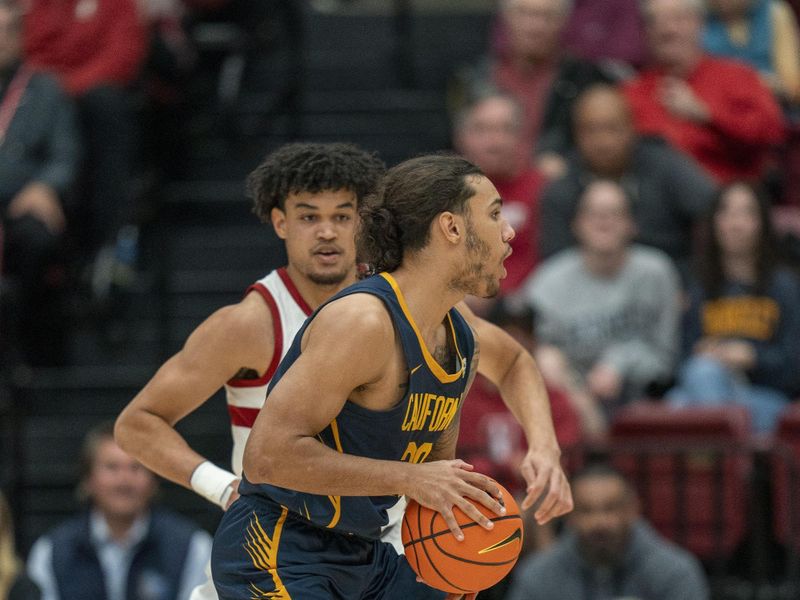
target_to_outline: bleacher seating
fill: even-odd
[[[612,461],[635,482],[642,502],[644,514],[662,534],[690,550],[703,560],[716,561],[729,557],[742,541],[748,526],[749,482],[752,466],[752,459],[748,447],[750,426],[747,410],[738,406],[675,409],[664,405],[642,402],[624,408],[612,424],[610,442]]]
[[[776,433],[776,450],[773,455],[773,501],[775,534],[778,540],[790,546],[795,552],[800,553],[800,515],[797,511],[798,501],[800,501],[800,406],[794,405],[786,410],[780,419]]]

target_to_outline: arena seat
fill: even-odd
[[[613,463],[630,477],[637,487],[645,515],[662,534],[707,561],[721,561],[730,556],[741,542],[748,527],[749,479],[752,468],[752,461],[748,448],[750,425],[747,410],[741,407],[688,408],[678,409],[648,402],[637,402],[623,409],[611,425],[610,450]]]
[[[775,445],[772,455],[772,474],[773,524],[776,537],[781,543],[791,546],[796,552],[800,551],[800,520],[796,509],[800,493],[800,405],[791,405],[783,414],[778,424],[775,434]]]

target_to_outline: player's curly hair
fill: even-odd
[[[351,144],[339,143],[291,143],[283,146],[268,155],[262,163],[249,176],[247,182],[247,192],[254,202],[253,212],[265,223],[269,223],[271,210],[276,207],[284,211],[286,198],[293,193],[349,190],[354,193],[358,202],[375,189],[376,184],[385,171],[385,165],[375,154],[367,152]]]
[[[467,201],[476,193],[468,180],[468,176],[482,176],[482,171],[470,162],[454,154],[435,154],[422,156],[408,160],[388,170],[375,192],[364,201],[359,210],[360,224],[356,239],[358,262],[368,264],[368,273],[394,270],[401,265],[405,252],[421,249],[429,242],[430,226],[436,216],[446,210],[463,215],[468,209]]]

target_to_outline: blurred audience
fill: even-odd
[[[548,185],[541,197],[540,236],[542,257],[547,257],[574,244],[574,233],[571,226],[581,193],[588,184],[598,178],[615,180],[622,186],[631,200],[633,217],[637,227],[636,241],[662,250],[676,262],[682,273],[688,273],[695,225],[707,215],[715,190],[714,181],[690,159],[665,144],[641,139],[636,135],[629,106],[621,92],[611,86],[599,84],[584,91],[575,103],[573,118],[575,133],[576,149],[568,158],[566,175]]]
[[[564,31],[563,40],[565,48],[576,56],[605,66],[603,70],[616,71],[622,76],[629,74],[633,67],[641,66],[645,62],[646,50],[644,35],[644,27],[639,9],[639,0],[573,0],[573,9]]]
[[[750,410],[755,431],[770,432],[798,385],[798,357],[800,353],[800,285],[794,273],[779,267],[776,260],[768,200],[758,189],[746,183],[736,182],[722,189],[713,208],[703,273],[691,290],[691,299],[684,326],[684,345],[687,358],[680,370],[677,386],[667,396],[677,405],[718,405],[730,402],[743,405]]]
[[[504,262],[508,276],[501,282],[501,292],[505,294],[515,291],[527,277],[538,262],[538,201],[543,179],[531,164],[531,157],[520,152],[525,143],[521,128],[523,116],[521,107],[512,97],[496,91],[488,90],[469,101],[457,115],[454,125],[454,146],[457,151],[480,168],[492,181],[503,199],[503,214],[517,233],[511,243],[513,254]]]
[[[141,162],[138,166],[137,179],[151,188],[145,188],[135,205],[140,214],[157,209],[148,203],[148,191],[165,181],[185,178],[187,162],[186,115],[190,109],[188,105],[190,87],[193,83],[192,77],[196,72],[200,54],[188,29],[192,16],[182,0],[137,0],[141,14],[148,26],[149,37],[147,55],[137,87],[143,91],[143,101],[137,115],[141,137],[139,151]]]
[[[554,385],[567,391],[581,417],[584,431],[592,435],[603,435],[608,420],[620,403],[640,396],[649,386],[670,379],[678,352],[679,282],[677,273],[668,257],[658,250],[630,244],[636,232],[629,201],[622,187],[612,181],[598,180],[589,185],[581,196],[573,223],[579,246],[565,250],[544,261],[523,288],[523,298],[535,311],[536,340],[539,345],[536,356],[544,377]]]
[[[563,174],[565,166],[563,156],[571,146],[570,110],[573,102],[580,91],[593,83],[609,80],[597,67],[590,63],[563,53],[561,37],[571,10],[571,0],[502,0],[500,4],[501,28],[505,33],[492,54],[473,67],[461,72],[458,83],[460,100],[491,84],[515,97],[524,109],[522,137],[526,142],[525,151],[529,156],[535,151],[537,168],[549,179]]]
[[[713,57],[704,53],[702,46],[704,0],[644,0],[643,7],[652,64],[643,70],[639,77],[625,85],[625,91],[631,104],[637,130],[644,135],[660,136],[692,157],[713,176],[724,183],[738,178],[755,178],[762,175],[771,149],[784,140],[784,124],[780,107],[755,70],[737,61]]]
[[[21,15],[15,4],[6,0],[0,3],[0,228],[3,232],[2,273],[16,300],[7,310],[13,311],[13,317],[4,319],[13,330],[3,333],[17,342],[21,360],[34,364],[54,364],[61,359],[65,332],[63,309],[64,265],[60,261],[61,245],[66,223],[64,203],[76,179],[80,160],[80,136],[72,104],[53,77],[35,71],[21,52]]]
[[[76,100],[87,151],[85,175],[86,196],[76,223],[86,230],[80,232],[84,238],[81,247],[87,254],[84,259],[93,260],[99,249],[105,247],[94,267],[101,271],[108,270],[118,232],[132,217],[132,173],[136,156],[137,132],[135,124],[131,87],[140,74],[147,49],[146,26],[134,0],[29,0],[29,9],[25,21],[24,39],[26,52],[32,66],[52,71],[59,77],[68,91]]]
[[[575,509],[566,517],[568,530],[553,547],[528,558],[515,568],[513,585],[506,600],[552,600],[556,598],[574,600],[646,599],[651,600],[708,600],[710,594],[701,565],[695,557],[661,537],[640,515],[640,506],[635,490],[621,473],[604,464],[594,464],[577,473],[571,482]]]
[[[15,545],[12,515],[4,495],[0,492],[0,600],[39,600],[41,596],[39,589],[25,574],[24,565],[17,555]]]
[[[740,60],[750,65],[759,72],[764,82],[773,92],[777,98],[790,104],[797,103],[800,98],[800,36],[795,15],[791,7],[783,0],[709,0],[709,12],[706,20],[703,38],[704,48],[711,54]]]
[[[117,446],[113,437],[113,423],[106,423],[87,433],[83,447],[81,492],[88,503],[88,509],[37,540],[29,554],[28,573],[43,591],[43,600],[123,600],[130,598],[153,600],[187,600],[193,588],[205,581],[204,566],[210,558],[211,536],[183,518],[152,505],[158,485],[153,474]]]

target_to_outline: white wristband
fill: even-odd
[[[233,491],[233,482],[238,479],[236,475],[218,467],[209,461],[205,461],[198,466],[191,475],[190,482],[191,488],[197,493],[213,503],[219,506],[224,510],[229,499]]]

